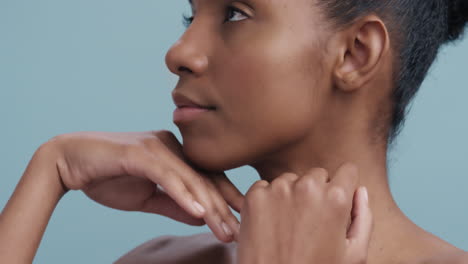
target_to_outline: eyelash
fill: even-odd
[[[182,16],[183,22],[182,22],[185,27],[188,28],[191,24],[193,22],[194,16],[190,16],[183,14]],[[232,10],[232,12],[237,12],[243,15],[244,16],[248,17],[248,15],[246,13],[239,9],[235,7],[231,6],[229,6],[226,11],[228,16]],[[227,20],[226,20],[223,22],[227,22]]]

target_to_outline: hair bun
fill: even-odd
[[[448,0],[448,30],[447,41],[452,41],[458,39],[463,33],[466,25],[468,21],[468,0]]]

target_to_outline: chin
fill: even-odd
[[[231,156],[227,150],[219,147],[209,147],[206,145],[202,146],[198,146],[195,144],[191,144],[188,142],[184,142],[183,147],[183,152],[186,157],[196,166],[203,170],[214,172],[220,172],[236,168],[247,164],[245,164],[236,159]]]

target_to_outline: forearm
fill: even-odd
[[[52,213],[58,202],[65,192],[60,180],[58,172],[55,165],[57,154],[53,148],[41,146],[33,156],[24,173],[13,194],[0,215],[0,262],[5,263],[31,263],[34,257]]]

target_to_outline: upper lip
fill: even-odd
[[[192,107],[205,108],[214,109],[214,107],[205,105],[201,103],[194,99],[192,99],[185,95],[180,93],[172,92],[172,97],[175,104],[178,108],[183,107]]]

